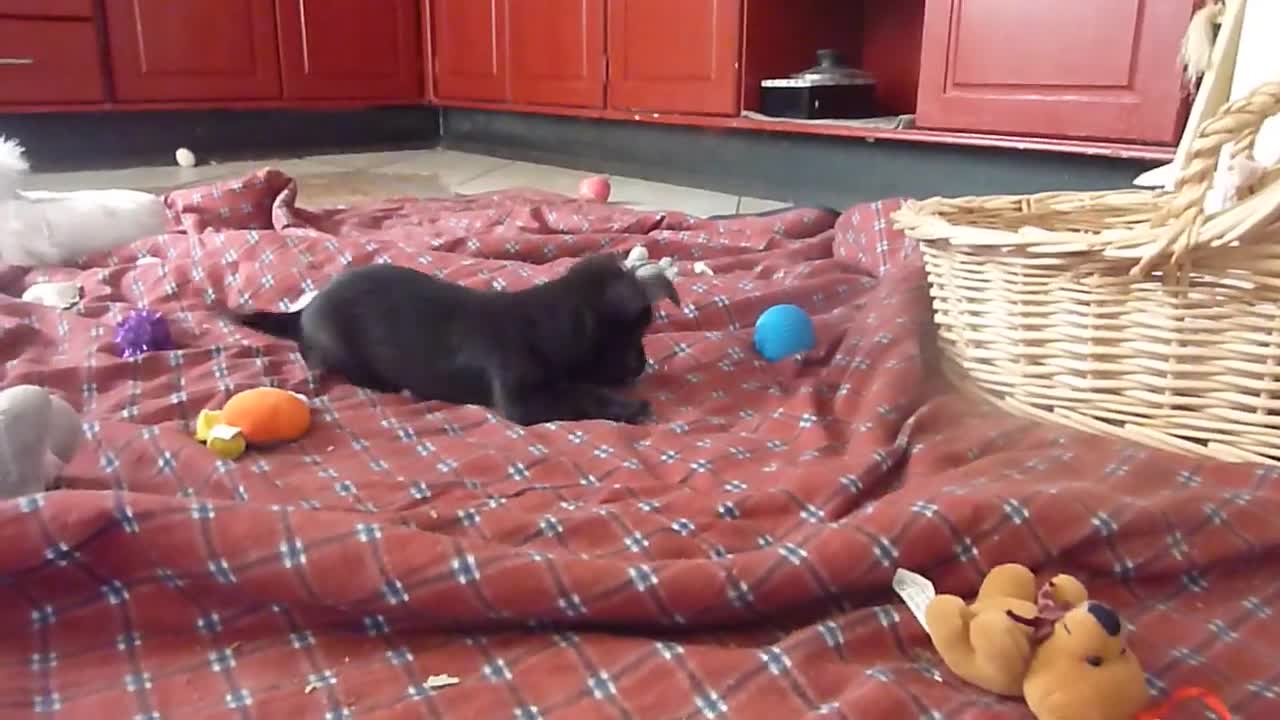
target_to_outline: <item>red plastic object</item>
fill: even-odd
[[[611,184],[608,178],[604,176],[593,176],[580,181],[578,193],[580,199],[601,202],[607,202],[611,193]]]

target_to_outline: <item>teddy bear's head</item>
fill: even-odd
[[[1123,625],[1118,615],[1109,607],[1099,602],[1087,602],[1066,613],[1055,625],[1052,633],[1044,641],[1041,649],[1047,648],[1064,656],[1077,658],[1090,667],[1099,668],[1109,664],[1123,661],[1128,655]]]
[[[1046,637],[1040,642],[1028,668],[1023,686],[1024,697],[1038,720],[1129,720],[1149,702],[1143,671],[1138,660],[1128,646],[1124,625],[1114,610],[1101,602],[1087,601],[1068,610],[1054,622]]]

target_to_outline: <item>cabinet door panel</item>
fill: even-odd
[[[421,63],[418,11],[415,0],[278,0],[279,38],[281,49],[284,94],[286,98],[311,99],[341,98],[362,99],[413,99],[421,96]]]
[[[605,84],[605,0],[507,0],[511,100],[520,104],[570,106],[599,108],[604,106]]]
[[[0,104],[75,103],[101,102],[105,99],[103,72],[96,28],[92,22],[0,18]]]
[[[931,128],[1165,143],[1173,142],[1178,132],[1183,95],[1177,60],[1178,47],[1191,14],[1194,0],[1073,0],[1069,3],[1007,0],[928,0],[925,12],[924,47],[917,115],[918,126]]]
[[[110,0],[105,7],[115,98],[124,101],[160,101],[279,98],[281,93],[274,4],[258,0]]]
[[[442,99],[501,101],[509,99],[507,68],[507,50],[505,0],[434,0],[432,7],[433,41],[435,55],[434,66],[435,95]]]
[[[51,18],[80,18],[89,19],[94,17],[93,8],[94,0],[0,0],[0,15]]]
[[[609,105],[614,109],[732,115],[739,113],[742,18],[742,0],[610,0],[608,9]]]

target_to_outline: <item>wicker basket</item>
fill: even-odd
[[[1163,447],[1232,460],[1280,462],[1280,168],[1271,168],[1222,211],[1206,215],[1205,206],[1222,148],[1229,146],[1232,158],[1250,158],[1260,125],[1280,110],[1280,82],[1226,106],[1202,126],[1173,192],[1125,191],[934,199],[909,203],[894,216],[897,225],[922,244],[946,370],[953,380],[1017,412]]]

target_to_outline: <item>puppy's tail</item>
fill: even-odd
[[[301,311],[279,313],[275,312],[261,311],[238,316],[239,322],[246,326],[273,336],[298,342],[301,338]]]
[[[29,168],[23,148],[16,139],[0,136],[0,199],[7,199],[13,197],[19,189],[23,177]]]

